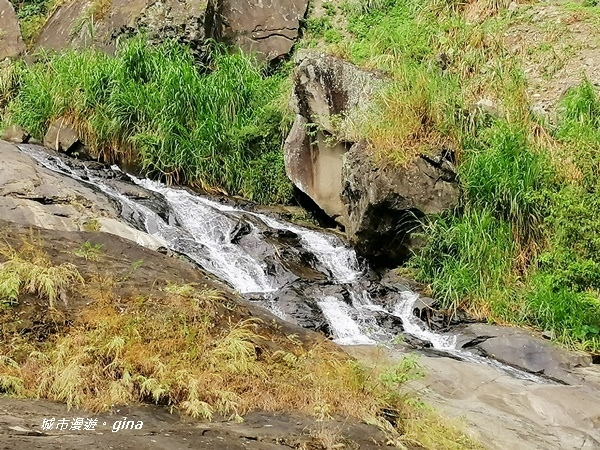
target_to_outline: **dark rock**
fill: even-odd
[[[357,132],[355,124],[370,106],[376,93],[385,85],[387,79],[378,73],[367,71],[338,58],[316,52],[300,51],[295,59],[297,67],[294,73],[294,92],[292,104],[298,116],[284,146],[286,172],[293,183],[331,217],[344,226],[347,235],[362,254],[384,266],[393,266],[405,260],[421,243],[414,235],[423,217],[430,214],[437,214],[456,206],[460,193],[453,164],[453,153],[444,149],[428,155],[422,155],[402,167],[381,164],[372,157],[367,145]]]
[[[358,143],[344,157],[342,176],[343,186],[341,197],[348,214],[346,232],[362,254],[384,266],[393,266],[403,262],[419,244],[410,234],[417,230],[423,217],[430,214],[438,214],[455,206],[459,200],[460,191],[449,155],[443,151],[434,158],[422,156],[402,167],[382,166],[375,162],[367,151],[364,144]]]
[[[104,12],[96,13],[93,19],[93,33],[91,24],[93,3],[86,0],[77,0],[61,4],[44,26],[36,42],[36,46],[50,49],[79,48],[94,45],[108,52],[113,52],[120,37],[144,32],[151,42],[161,42],[167,39],[174,39],[189,45],[196,53],[201,53],[211,38],[228,42],[248,52],[260,52],[269,60],[285,55],[290,51],[298,36],[299,24],[307,9],[308,0],[294,0],[290,1],[274,0],[263,2],[248,0],[211,0],[207,3],[189,0],[163,0],[159,1],[137,0],[113,0]]]
[[[327,322],[321,310],[318,306],[314,298],[310,296],[309,292],[306,292],[306,285],[298,284],[295,286],[291,286],[283,289],[278,296],[276,302],[277,308],[285,314],[287,320],[306,329],[314,330],[325,331],[328,337],[330,337]]]
[[[238,243],[241,238],[251,233],[252,229],[249,223],[239,220],[234,229],[231,233],[231,243]]]
[[[26,50],[21,34],[19,22],[13,6],[9,0],[0,0],[0,60],[7,58],[17,57]]]

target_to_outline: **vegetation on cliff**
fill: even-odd
[[[265,77],[264,68],[249,56],[228,53],[226,49],[215,45],[204,65],[197,64],[188,48],[175,42],[166,42],[158,46],[151,46],[141,37],[125,42],[113,58],[98,50],[69,51],[41,56],[37,63],[31,66],[12,67],[3,96],[10,97],[6,121],[17,123],[41,140],[51,123],[60,117],[79,131],[91,153],[101,155],[106,162],[133,159],[146,174],[172,182],[199,186],[205,189],[239,195],[261,203],[285,203],[291,198],[291,184],[285,175],[281,146],[288,129],[285,105],[281,103],[282,91],[286,86],[285,72]]]
[[[519,12],[500,2],[382,1],[356,1],[333,6],[309,24],[306,45],[328,45],[329,50],[366,68],[383,70],[392,80],[370,113],[358,124],[382,160],[403,164],[418,154],[441,147],[453,151],[464,195],[460,208],[436,219],[425,227],[426,248],[411,260],[419,280],[427,282],[446,308],[462,308],[479,318],[501,323],[511,323],[549,331],[564,343],[593,351],[600,350],[600,263],[597,246],[600,218],[597,199],[600,140],[600,98],[596,88],[586,80],[571,88],[558,105],[556,117],[541,114],[532,107],[529,83],[523,66],[532,60],[538,65],[529,69],[544,73],[538,82],[552,95],[552,76],[567,64],[580,43],[559,26],[550,30],[555,47],[525,41],[524,49],[507,47],[515,26],[524,27],[530,37],[540,33],[543,24],[535,25],[533,12]],[[597,8],[593,5],[572,5],[561,6],[552,14],[565,16],[565,23],[579,22],[586,30],[598,22]]]

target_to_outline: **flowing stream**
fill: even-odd
[[[36,146],[22,145],[21,150],[46,168],[61,173],[101,191],[120,205],[123,218],[136,228],[162,239],[170,250],[184,255],[252,301],[259,302],[278,316],[304,326],[310,321],[312,328],[326,330],[335,342],[344,345],[370,345],[391,343],[402,330],[435,348],[459,359],[489,363],[517,377],[538,381],[539,377],[457,349],[455,335],[432,332],[413,312],[420,295],[405,288],[387,294],[386,302],[374,297],[373,281],[369,279],[367,266],[357,256],[354,250],[336,235],[298,226],[273,217],[248,210],[146,179],[141,179],[122,173],[117,167],[90,170],[86,165],[55,156]],[[112,183],[113,179],[126,180],[151,193],[163,207],[163,211],[122,192]],[[298,260],[296,265],[289,260]]]

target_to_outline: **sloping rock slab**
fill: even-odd
[[[384,434],[376,428],[353,420],[332,420],[324,424],[297,413],[280,414],[261,412],[254,412],[247,415],[243,423],[228,422],[218,418],[211,422],[196,420],[169,414],[165,408],[141,406],[116,407],[110,412],[98,414],[76,409],[68,410],[65,405],[46,401],[2,398],[0,402],[0,448],[42,448],[50,450],[73,450],[87,447],[138,450],[189,449],[222,450],[272,450],[296,448],[322,448],[320,443],[310,435],[318,430],[343,437],[350,445],[343,447],[365,449],[386,448]],[[57,421],[65,417],[69,422],[74,418],[99,419],[94,431],[41,430],[42,421],[54,417]],[[125,417],[137,424],[142,423],[141,429],[123,429],[113,432]]]
[[[591,355],[581,352],[568,351],[523,329],[482,324],[468,324],[458,332],[458,347],[469,350],[484,356],[490,357],[511,366],[520,368],[530,372],[540,374],[568,384],[580,384],[581,378],[573,374],[574,369],[589,367],[592,363]]]
[[[16,146],[0,140],[0,214],[0,218],[15,223],[62,231],[77,231],[86,229],[91,226],[105,232],[123,237],[153,249],[164,247],[165,243],[160,239],[137,230],[119,220],[119,212],[107,197],[76,181],[39,166],[33,159],[22,153]]]

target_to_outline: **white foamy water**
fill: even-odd
[[[205,255],[201,264],[204,268],[220,278],[226,280],[240,293],[262,293],[273,292],[277,290],[275,283],[266,273],[266,265],[262,262],[254,259],[231,241],[237,222],[222,213],[212,203],[205,202],[203,198],[191,194],[184,190],[170,188],[162,184],[145,179],[140,179],[130,176],[135,183],[147,189],[161,194],[168,203],[171,211],[178,223],[194,240],[198,246],[196,251],[204,251]]]
[[[266,264],[246,252],[243,248],[232,242],[233,234],[244,215],[251,215],[272,229],[290,231],[297,235],[303,248],[311,253],[330,274],[331,282],[344,285],[350,297],[350,305],[334,296],[325,295],[316,301],[329,325],[336,343],[343,345],[373,345],[391,340],[394,336],[378,325],[375,314],[391,314],[401,319],[405,332],[432,344],[433,348],[440,350],[464,360],[488,364],[520,378],[539,381],[539,377],[482,357],[456,349],[456,336],[432,332],[426,324],[412,313],[419,294],[408,291],[399,293],[398,302],[389,310],[374,303],[368,292],[360,283],[365,271],[361,266],[354,250],[337,236],[297,226],[262,214],[246,211],[149,180],[129,176],[139,186],[162,195],[169,207],[170,213],[175,223],[168,222],[149,208],[122,194],[86,169],[86,177],[82,178],[70,167],[61,160],[31,146],[22,145],[21,150],[47,168],[96,187],[120,203],[137,226],[150,234],[160,237],[171,250],[184,254],[208,271],[227,282],[241,293],[262,294],[263,304],[281,318],[286,319],[286,315],[277,304],[278,283],[267,272]],[[249,227],[256,228],[251,223],[244,221]],[[260,240],[260,234],[256,232],[256,238]]]
[[[394,307],[393,314],[401,318],[406,332],[424,341],[431,343],[435,350],[455,350],[457,338],[453,335],[445,335],[431,331],[427,325],[419,318],[414,315],[413,311],[416,302],[419,298],[419,294],[409,291],[399,293],[400,297],[399,301]]]
[[[344,302],[332,296],[328,296],[317,303],[322,311],[330,326],[335,342],[341,345],[374,345],[376,342],[363,333],[357,323],[352,317],[353,310]]]
[[[357,280],[362,274],[356,253],[353,249],[347,246],[343,240],[333,235],[315,231],[278,220],[263,214],[247,211],[242,211],[229,205],[223,204],[201,197],[200,200],[204,203],[214,208],[224,212],[237,213],[243,212],[251,215],[259,219],[267,226],[273,229],[288,231],[292,232],[299,236],[302,246],[307,250],[314,254],[319,261],[331,274],[334,279],[337,283],[351,283]]]

